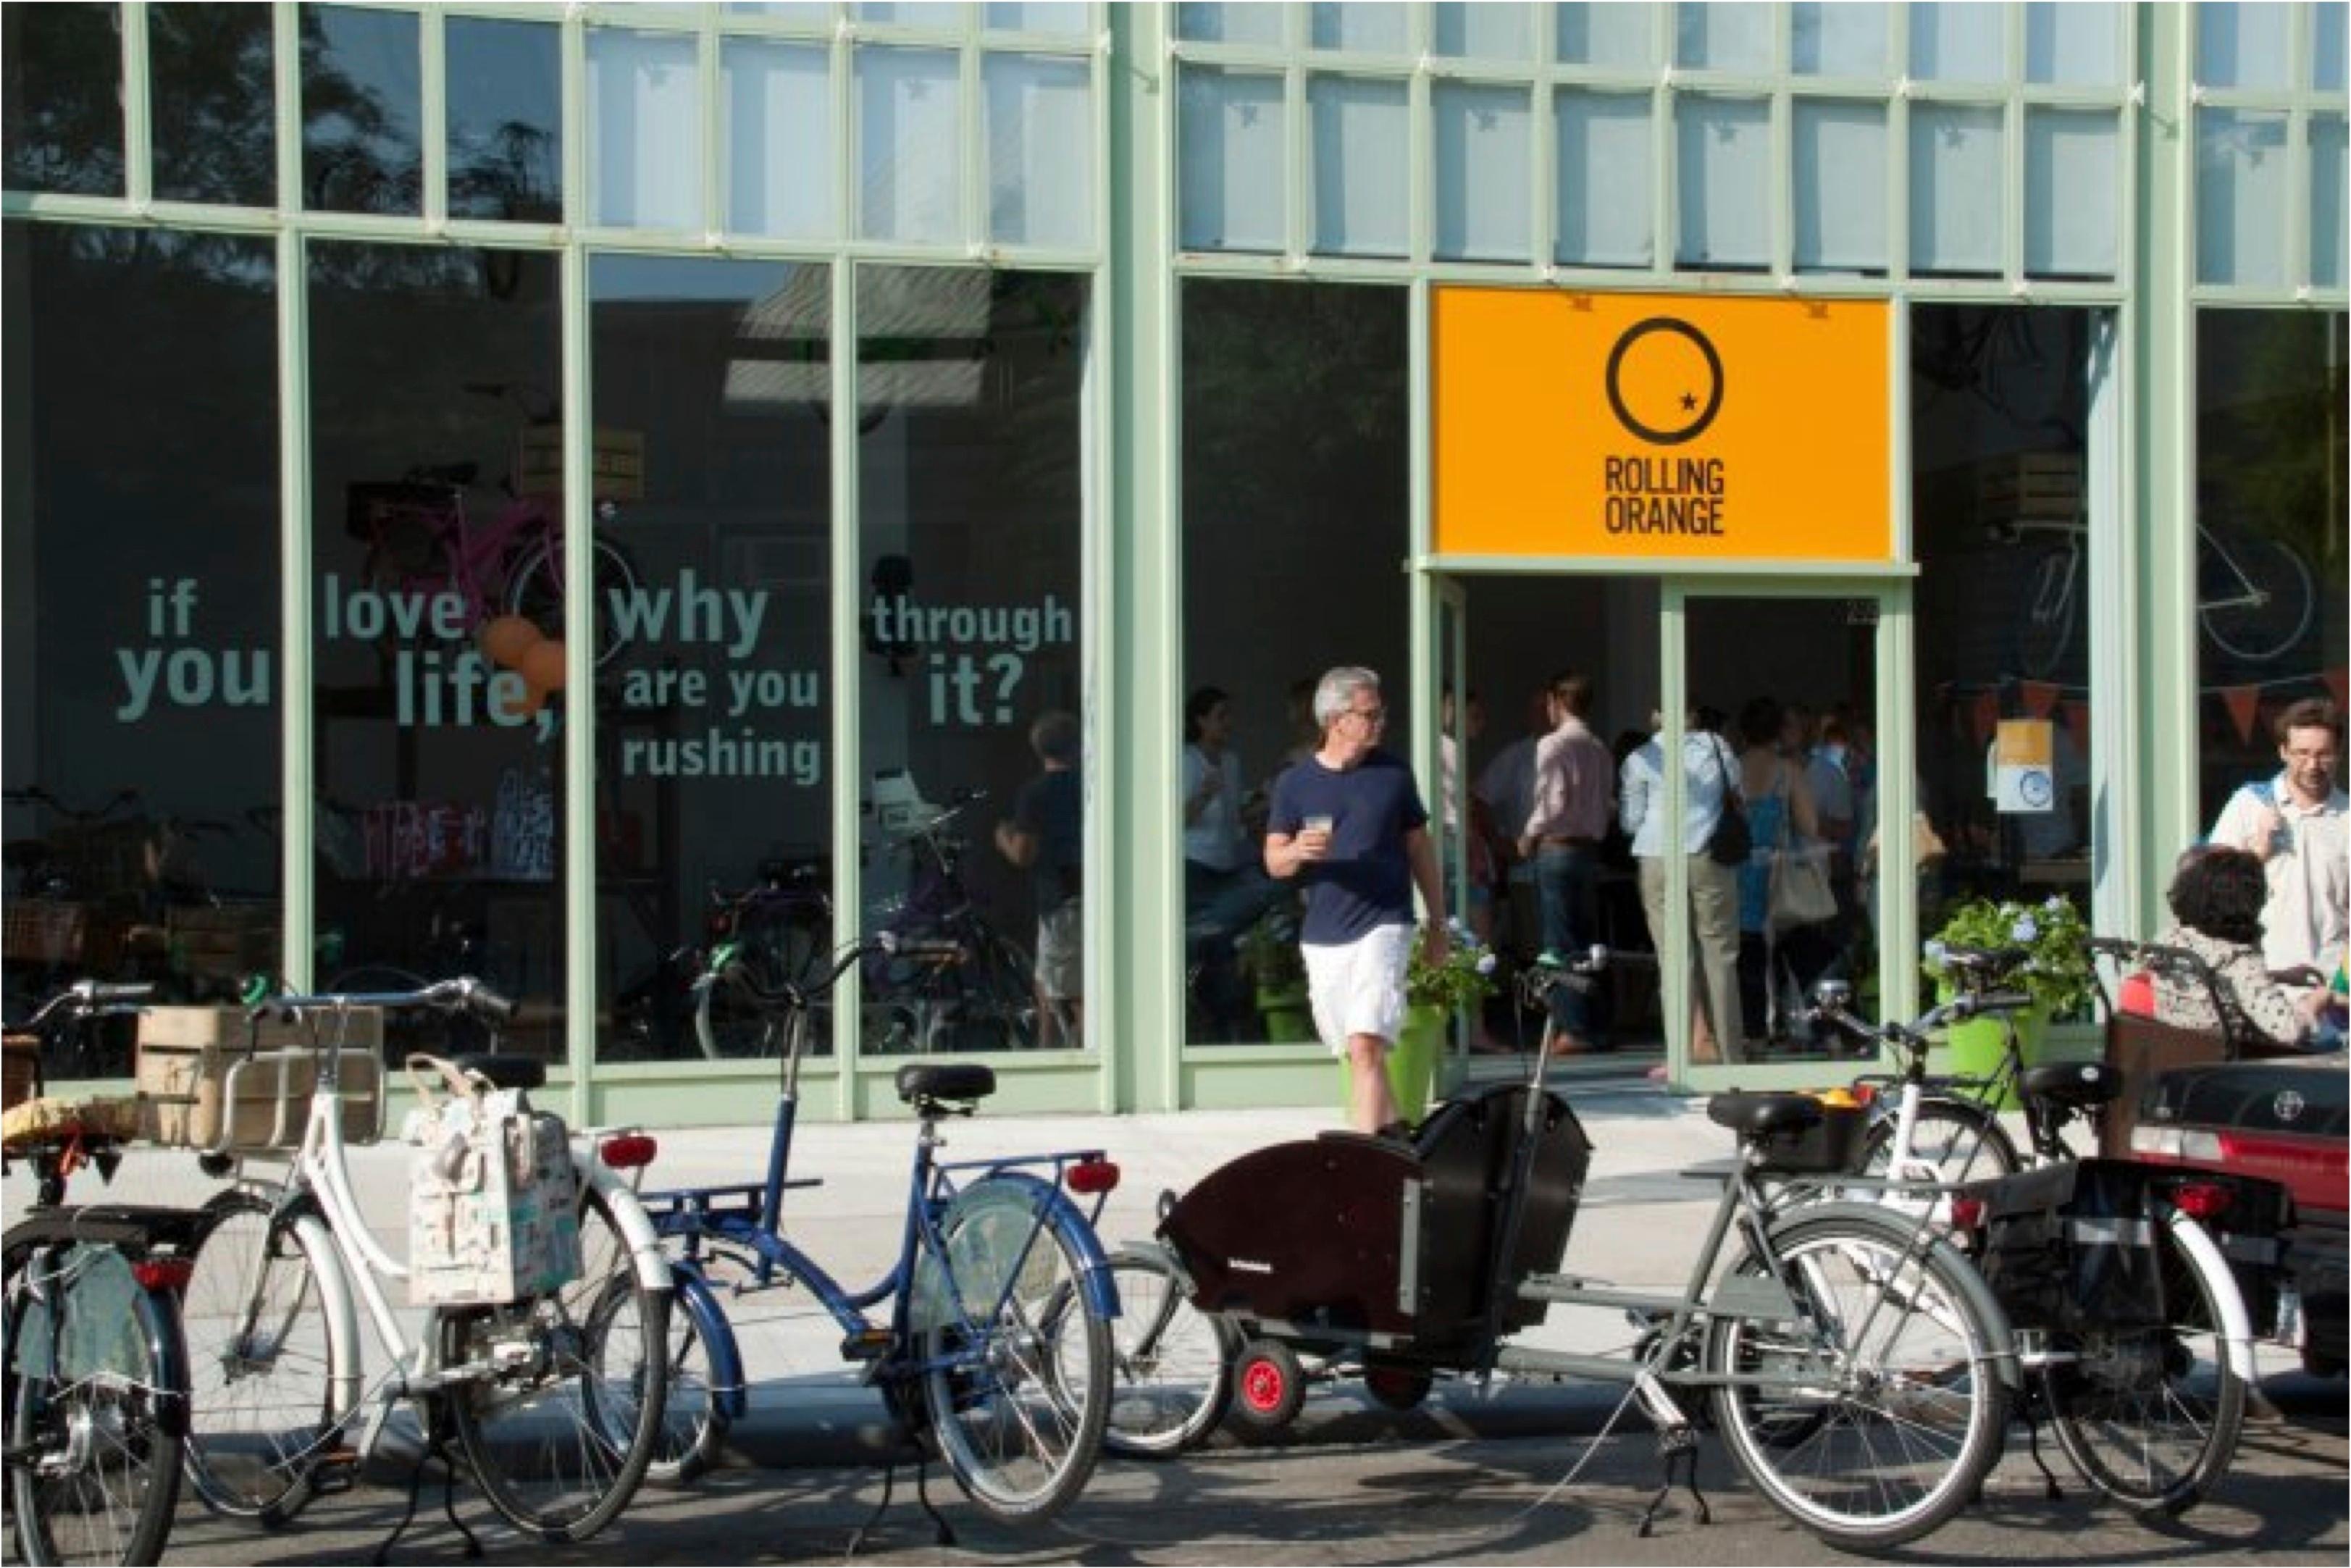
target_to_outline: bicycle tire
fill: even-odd
[[[2188,1243],[2168,1227],[2172,1244],[2160,1246],[2169,1325],[2058,1335],[2057,1356],[2042,1369],[2042,1384],[2060,1446],[2086,1481],[2140,1517],[2159,1518],[2182,1514],[2209,1494],[2233,1460],[2244,1417],[2246,1384],[2229,1360],[2220,1292],[2238,1290],[2220,1250],[2191,1218],[2175,1216],[2169,1225],[2191,1228],[2202,1246]]]
[[[528,619],[551,639],[563,637],[565,622],[558,541],[534,545],[512,570],[505,597],[507,612]],[[620,548],[599,535],[591,544],[594,644],[591,668],[601,669],[629,645],[611,610],[612,594],[632,595],[637,591],[633,567]]]
[[[1043,1020],[1037,992],[1034,959],[1021,945],[991,927],[980,927],[969,962],[958,971],[963,984],[963,1013],[967,1020],[976,1013],[998,1039],[989,1042],[1008,1050],[1035,1050],[1042,1041]]]
[[[2059,673],[2073,644],[2079,604],[2078,580],[2083,557],[2078,549],[2056,544],[2043,550],[2028,570],[2024,612],[2016,620],[2017,657],[2025,675],[2044,679]]]
[[[1114,1376],[1109,1324],[1084,1293],[1081,1248],[1070,1215],[1050,1208],[1050,1190],[996,1176],[974,1183],[951,1200],[937,1228],[942,1249],[926,1255],[915,1293],[922,1398],[933,1439],[962,1491],[983,1511],[1004,1524],[1028,1524],[1054,1515],[1079,1494],[1100,1459]]]
[[[716,1465],[730,1424],[715,1391],[710,1341],[714,1334],[732,1333],[722,1310],[707,1288],[681,1283],[674,1287],[668,1321],[668,1379],[660,1436],[646,1475],[647,1483],[670,1489],[687,1486]],[[700,1301],[689,1302],[687,1291],[699,1291]]]
[[[2217,647],[2248,663],[2265,663],[2285,654],[2302,642],[2315,613],[2316,601],[2309,570],[2297,552],[2279,538],[2264,534],[2233,534],[2224,548],[2254,601],[2249,604],[2223,603],[2199,605],[2199,624]]]
[[[558,1291],[502,1307],[444,1310],[440,1318],[444,1366],[493,1366],[488,1375],[452,1385],[447,1406],[461,1450],[491,1507],[519,1530],[549,1545],[583,1542],[609,1524],[632,1498],[654,1454],[666,1397],[667,1357],[646,1348],[665,1344],[669,1291],[648,1287],[612,1265],[614,1254],[627,1256],[606,1194],[586,1184],[583,1172],[581,1275]]]
[[[1130,1458],[1164,1458],[1182,1452],[1202,1441],[1223,1419],[1231,1394],[1233,1357],[1239,1337],[1224,1318],[1200,1312],[1189,1300],[1188,1287],[1166,1255],[1155,1248],[1125,1248],[1111,1255],[1109,1262],[1121,1309],[1111,1325],[1115,1380],[1104,1432],[1104,1447],[1112,1453]]]
[[[1912,1133],[1912,1160],[1935,1166],[1937,1182],[1958,1183],[2014,1175],[2023,1164],[2014,1144],[1992,1113],[1970,1099],[1930,1091],[1923,1092],[1915,1115]],[[1879,1177],[1890,1173],[1896,1123],[1891,1113],[1873,1123],[1865,1137],[1863,1174]]]
[[[336,1269],[331,1239],[315,1218],[275,1218],[271,1204],[249,1192],[220,1193],[204,1207],[214,1218],[199,1242],[181,1308],[191,1383],[184,1475],[201,1502],[215,1512],[276,1528],[294,1518],[313,1496],[319,1460],[339,1432],[339,1388],[353,1369],[354,1347],[340,1343],[335,1314],[324,1310],[319,1283],[321,1256]]]
[[[152,1564],[160,1561],[172,1527],[180,1482],[182,1438],[167,1428],[160,1405],[186,1392],[170,1385],[169,1356],[179,1333],[169,1296],[139,1287],[126,1258],[111,1247],[78,1244],[60,1250],[56,1286],[44,1297],[23,1286],[22,1270],[37,1252],[9,1260],[6,1364],[7,1486],[16,1538],[24,1561],[32,1564]]]
[[[2007,1345],[2006,1322],[1972,1270],[1945,1244],[1923,1242],[1915,1220],[1863,1206],[1842,1206],[1793,1213],[1772,1223],[1769,1239],[1797,1308],[1789,1321],[1719,1318],[1708,1331],[1705,1363],[1712,1376],[1787,1374],[1788,1386],[1726,1385],[1714,1391],[1716,1420],[1741,1469],[1772,1505],[1825,1542],[1847,1551],[1875,1552],[1927,1535],[1971,1500],[2000,1456],[2009,1403],[2008,1389],[1992,1365]],[[1759,1279],[1771,1270],[1750,1250],[1736,1270]]]

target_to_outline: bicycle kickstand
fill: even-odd
[[[889,1507],[893,1495],[897,1459],[885,1461],[882,1495],[872,1511],[852,1535],[845,1555],[852,1558],[859,1554],[869,1535],[878,1524]],[[951,1528],[933,1505],[927,1495],[927,1458],[917,1458],[915,1488],[920,1506],[935,1527],[935,1544],[950,1548],[957,1542]]]
[[[483,1554],[479,1541],[460,1518],[455,1508],[455,1490],[457,1473],[456,1458],[449,1452],[445,1418],[436,1403],[427,1418],[425,1442],[412,1469],[404,1511],[389,1537],[379,1546],[371,1561],[379,1568],[388,1563],[392,1551],[412,1524],[416,1513],[427,1466],[437,1460],[443,1469],[442,1506],[445,1516],[465,1542],[464,1556],[476,1560]]]
[[[1697,1471],[1698,1439],[1694,1427],[1685,1424],[1658,1428],[1658,1449],[1662,1466],[1661,1484],[1645,1510],[1636,1534],[1645,1539],[1652,1535],[1656,1515],[1675,1487],[1677,1468],[1686,1471],[1683,1479],[1696,1506],[1699,1524],[1711,1523],[1710,1509],[1698,1488]]]

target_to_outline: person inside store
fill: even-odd
[[[2262,911],[2263,956],[2271,971],[2310,969],[2327,977],[2345,960],[2346,926],[2351,926],[2351,840],[2346,839],[2346,798],[2339,779],[2344,722],[2335,702],[2316,697],[2295,701],[2281,712],[2273,729],[2282,768],[2277,775],[2234,790],[2214,821],[2208,842],[2244,850],[2263,868],[2266,894]]]
[[[1041,1049],[1083,1045],[1082,793],[1080,771],[1081,727],[1075,716],[1062,709],[1040,714],[1030,727],[1029,741],[1041,770],[1020,788],[1010,817],[998,824],[994,840],[1009,863],[1029,873],[1038,918],[1034,982],[1039,1008],[1037,1043]]]
[[[1502,879],[1497,924],[1499,939],[1520,962],[1531,962],[1540,946],[1540,924],[1532,863],[1518,856],[1517,844],[1533,804],[1535,747],[1551,728],[1548,685],[1533,688],[1527,700],[1525,731],[1494,756],[1479,777],[1476,790],[1492,827]]]
[[[1738,801],[1738,759],[1719,732],[1719,716],[1703,707],[1692,714],[1683,737],[1684,836],[1679,849],[1685,860],[1692,956],[1690,1061],[1698,1065],[1739,1061],[1741,1040],[1737,873],[1709,854],[1709,845],[1724,821],[1726,801]],[[1652,715],[1656,734],[1627,756],[1620,769],[1619,821],[1636,862],[1642,906],[1656,952],[1666,951],[1666,830],[1667,799],[1661,717]]]
[[[1322,744],[1275,781],[1262,859],[1270,877],[1302,883],[1307,898],[1301,944],[1317,1033],[1350,1068],[1350,1125],[1360,1133],[1395,1134],[1400,1128],[1385,1064],[1405,1015],[1406,967],[1414,947],[1413,894],[1416,887],[1426,916],[1425,954],[1440,964],[1450,950],[1444,891],[1427,811],[1405,761],[1379,745],[1387,717],[1379,676],[1367,668],[1339,665],[1322,676],[1312,700]]]
[[[1742,1016],[1750,1049],[1758,1051],[1773,1033],[1792,1033],[1801,1012],[1792,1006],[1775,1007],[1783,992],[1801,1001],[1837,956],[1838,949],[1826,923],[1774,928],[1771,910],[1772,874],[1781,856],[1804,852],[1820,833],[1815,806],[1802,768],[1788,755],[1786,715],[1778,700],[1765,695],[1750,700],[1740,711],[1740,789],[1746,806],[1752,841],[1749,861],[1739,872],[1739,971]],[[1780,1031],[1772,1029],[1775,1010],[1790,1020]]]
[[[2249,852],[2220,843],[2195,847],[2182,857],[2167,896],[2175,922],[2157,937],[2158,945],[2190,952],[2210,968],[2211,983],[2175,967],[2157,967],[2154,976],[2156,1015],[2161,1021],[2189,1029],[2224,1032],[2242,1042],[2257,1041],[2277,1046],[2322,1045],[2318,1033],[2329,1003],[2329,989],[2322,985],[2294,989],[2277,981],[2265,959],[2263,909],[2269,896],[2263,862]]]
[[[1228,691],[1204,685],[1187,696],[1184,712],[1183,800],[1186,941],[1192,961],[1200,965],[1198,988],[1217,1040],[1235,1040],[1245,1003],[1234,945],[1284,894],[1265,873],[1243,821],[1242,763],[1230,744],[1233,703]]]
[[[1580,672],[1563,671],[1548,686],[1547,713],[1552,727],[1535,747],[1535,799],[1518,844],[1520,856],[1534,862],[1541,920],[1540,964],[1562,968],[1596,939],[1595,891],[1614,789],[1614,769],[1607,746],[1587,724],[1593,699],[1593,682]],[[1594,1049],[1590,979],[1576,974],[1554,982],[1548,988],[1551,1011],[1550,1049],[1553,1054],[1574,1054]]]

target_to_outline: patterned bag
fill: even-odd
[[[409,1116],[405,1139],[418,1149],[413,1160],[409,1238],[410,1301],[413,1305],[497,1305],[549,1292],[580,1277],[579,1187],[566,1129],[559,1116],[532,1111],[522,1091],[500,1089],[440,1058],[412,1054],[406,1061],[421,1106]],[[434,1093],[434,1078],[450,1092],[446,1099]]]

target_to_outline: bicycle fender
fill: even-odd
[[[144,1330],[159,1384],[153,1391],[157,1426],[170,1437],[184,1439],[190,1430],[190,1371],[183,1325],[175,1292],[169,1287],[142,1291],[147,1312]]]
[[[2217,1325],[2231,1370],[2249,1384],[2257,1383],[2250,1312],[2224,1255],[2207,1229],[2192,1217],[2175,1207],[2165,1206],[2164,1221],[2168,1233],[2189,1264],[2200,1274],[2210,1290],[2222,1322]]]
[[[682,1259],[673,1260],[670,1266],[674,1283],[674,1309],[683,1307],[701,1340],[709,1364],[709,1392],[720,1419],[730,1424],[741,1419],[748,1409],[742,1358],[731,1324],[698,1263]]]
[[[574,1166],[605,1197],[629,1252],[639,1283],[648,1290],[671,1291],[673,1276],[670,1260],[664,1251],[657,1231],[635,1192],[621,1175],[592,1156],[581,1158],[575,1152]]]
[[[1090,1305],[1104,1319],[1115,1318],[1119,1312],[1116,1286],[1106,1256],[1093,1226],[1060,1186],[1024,1171],[1004,1169],[992,1172],[965,1191],[969,1192],[989,1182],[1008,1183],[1028,1192],[1045,1218],[1045,1224],[1068,1241],[1078,1257],[1081,1285]]]
[[[1989,1357],[2011,1395],[2022,1395],[2024,1385],[2023,1371],[2011,1323],[1974,1264],[1938,1232],[1922,1250],[1952,1263],[1951,1276],[1960,1289],[1967,1292],[1985,1326],[1989,1342]],[[1909,1244],[1916,1240],[1924,1220],[1892,1211],[1879,1204],[1838,1200],[1802,1206],[1777,1218],[1771,1227],[1775,1235],[1810,1221],[1834,1218],[1876,1229],[1889,1239]]]

